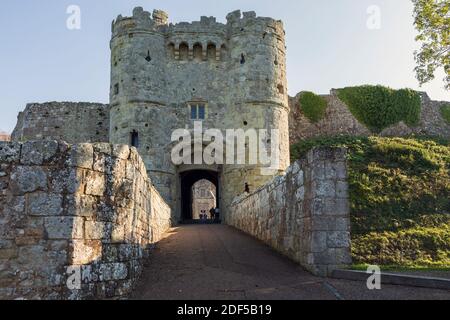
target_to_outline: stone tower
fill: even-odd
[[[285,170],[289,165],[288,102],[286,72],[285,36],[282,22],[269,18],[256,17],[256,13],[236,11],[228,15],[226,24],[218,23],[214,17],[202,17],[199,22],[168,24],[168,14],[155,10],[152,15],[139,7],[134,9],[132,17],[118,17],[112,24],[111,54],[110,139],[112,143],[135,145],[143,158],[152,181],[173,209],[173,219],[177,222],[187,217],[185,204],[190,195],[183,194],[196,182],[205,178],[217,185],[218,199],[225,220],[227,215],[226,211],[233,198],[247,190],[254,190],[274,177],[261,172],[262,165],[174,165],[171,160],[171,135],[174,130],[182,128],[193,129],[195,120],[203,122],[203,130],[218,129],[224,133],[228,129],[278,129],[280,161],[276,174]],[[268,139],[263,142],[270,148],[272,140]]]

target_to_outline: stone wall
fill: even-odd
[[[254,193],[246,195],[234,201],[229,219],[227,223],[263,241],[278,251],[299,263],[308,270],[317,275],[325,276],[338,267],[351,264],[350,241],[350,214],[347,175],[346,156],[346,150],[341,148],[316,148],[309,153],[306,158],[295,163],[290,167],[285,175],[277,178]]]
[[[75,299],[120,298],[126,296],[132,289],[141,272],[143,261],[152,245],[161,239],[170,226],[170,210],[148,179],[145,167],[136,150],[127,146],[111,145],[106,143],[69,145],[62,142],[40,140],[23,143],[0,143],[0,299]]]
[[[289,124],[290,140],[292,144],[302,140],[322,136],[348,135],[359,136],[366,136],[374,134],[356,119],[349,110],[346,104],[338,98],[336,90],[332,90],[330,95],[322,95],[328,103],[328,107],[324,118],[317,123],[313,123],[303,115],[300,109],[299,102],[300,93],[294,97],[290,97],[289,102],[291,112],[289,118]],[[417,127],[411,128],[402,122],[384,130],[379,134],[382,136],[408,136],[412,134],[430,136],[438,136],[446,138],[450,138],[450,126],[443,118],[440,111],[441,106],[450,102],[431,100],[427,94],[422,91],[422,107],[420,123]]]
[[[109,142],[109,105],[93,103],[53,102],[39,104],[28,104],[23,112],[19,112],[17,124],[12,134],[12,141],[45,140],[63,140],[69,143],[98,142]]]

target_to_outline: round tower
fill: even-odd
[[[224,177],[226,189],[224,192],[225,202],[230,203],[235,196],[245,191],[251,192],[272,179],[274,175],[278,174],[286,169],[290,163],[288,118],[289,112],[287,88],[285,34],[282,22],[269,18],[256,17],[255,12],[246,12],[241,16],[241,11],[234,11],[227,16],[227,26],[230,40],[229,44],[231,57],[229,75],[231,83],[230,89],[237,112],[234,120],[236,128],[251,129],[279,130],[278,139],[273,140],[271,136],[259,137],[265,145],[267,150],[277,147],[279,155],[279,162],[274,171],[263,170],[266,166],[262,164],[241,166],[235,165],[229,165],[225,167]]]
[[[112,28],[111,53],[110,132],[110,142],[116,144],[128,144],[137,148],[145,163],[150,177],[166,201],[170,204],[175,192],[173,188],[174,170],[170,160],[170,153],[163,148],[170,144],[171,130],[164,124],[174,120],[165,110],[167,105],[165,68],[166,62],[165,37],[164,33],[167,26],[168,15],[164,11],[155,10],[152,18],[150,13],[139,7],[134,9],[132,18],[119,16],[113,23]]]

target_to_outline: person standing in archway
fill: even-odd
[[[214,222],[215,218],[215,208],[213,208],[215,207],[211,208],[209,212],[210,214],[211,220],[213,220]]]
[[[215,215],[215,221],[218,222],[220,221],[220,210],[217,206],[214,211],[215,211],[214,217]]]

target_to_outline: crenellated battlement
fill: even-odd
[[[136,7],[133,11],[132,17],[124,17],[120,14],[112,23],[112,29],[113,37],[135,31],[149,31],[158,32],[167,35],[179,33],[210,33],[221,34],[228,36],[250,32],[265,33],[275,33],[279,37],[284,37],[284,30],[282,21],[264,17],[258,17],[254,11],[246,12],[242,13],[239,9],[226,15],[227,22],[226,24],[218,22],[215,16],[202,16],[199,21],[188,22],[168,23],[168,14],[160,10],[154,10],[152,14],[141,7]]]

